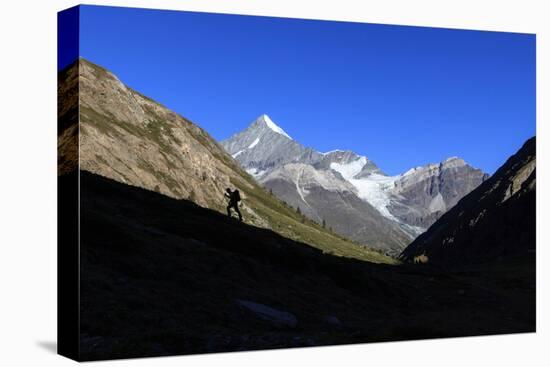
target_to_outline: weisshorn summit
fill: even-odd
[[[394,176],[386,175],[372,160],[348,150],[339,150],[323,153],[300,144],[264,114],[256,119],[248,128],[221,142],[226,151],[250,174],[265,187],[309,218],[330,228],[341,235],[396,256],[415,238],[423,232],[463,197],[487,179],[488,175],[457,157],[451,157],[442,162],[413,168],[402,174]]]

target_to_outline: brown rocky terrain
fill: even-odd
[[[114,75],[105,69],[86,60],[80,58],[77,63],[60,73],[60,120],[59,149],[60,173],[66,173],[75,168],[76,156],[79,147],[79,162],[81,170],[97,174],[127,184],[151,190],[176,199],[188,199],[204,207],[225,213],[227,204],[224,195],[226,187],[239,189],[242,197],[241,208],[246,222],[262,228],[270,228],[289,238],[302,241],[328,252],[343,256],[355,257],[377,262],[395,262],[390,258],[338,236],[314,222],[299,214],[262,188],[251,176],[242,169],[208,133],[195,124],[125,85]],[[75,104],[79,104],[80,124],[78,122]]]
[[[58,174],[61,175],[69,173],[77,169],[78,165],[79,123],[78,107],[79,101],[79,90],[78,92],[79,81],[78,64],[61,71],[58,75]]]

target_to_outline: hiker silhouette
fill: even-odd
[[[224,194],[229,200],[229,202],[227,208],[227,214],[230,218],[231,216],[231,210],[232,208],[236,211],[237,215],[238,213],[239,221],[242,221],[242,215],[239,209],[239,205],[238,204],[241,199],[239,191],[237,189],[233,191],[232,192],[230,188],[226,188],[226,193]]]

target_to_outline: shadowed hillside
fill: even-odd
[[[125,85],[110,71],[83,59],[79,60],[59,74],[60,128],[58,138],[59,166],[60,175],[75,168],[78,159],[79,168],[120,182],[158,192],[177,199],[187,199],[207,208],[225,213],[227,204],[223,195],[227,187],[239,189],[242,196],[241,209],[247,223],[272,230],[294,240],[300,241],[333,254],[375,262],[398,263],[393,259],[335,234],[301,215],[265,190],[205,131],[194,123]]]
[[[447,266],[460,266],[498,261],[523,261],[527,267],[535,267],[536,230],[536,140],[534,136],[527,141],[519,151],[508,159],[506,163],[490,178],[461,200],[448,212],[444,215],[404,250],[401,256],[406,261],[420,260],[431,264]]]
[[[532,270],[521,267],[486,267],[482,272],[472,269],[458,273],[445,273],[425,267],[380,265],[324,254],[319,250],[281,236],[273,231],[244,224],[185,200],[180,200],[81,171],[81,264],[80,357],[85,360],[291,347],[377,341],[534,331],[534,278]],[[61,192],[74,183],[75,173],[58,178]]]

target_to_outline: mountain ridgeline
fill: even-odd
[[[79,169],[134,186],[141,187],[173,198],[190,200],[204,207],[225,213],[226,202],[223,193],[227,187],[238,188],[243,198],[241,208],[248,224],[275,231],[293,240],[300,241],[332,254],[377,262],[395,262],[380,252],[409,261],[428,259],[433,263],[451,262],[461,257],[470,262],[475,260],[459,253],[468,246],[470,254],[479,241],[490,243],[494,238],[479,240],[478,231],[493,220],[504,221],[498,215],[506,208],[511,213],[519,213],[518,205],[530,210],[530,204],[517,204],[519,198],[534,196],[534,138],[491,178],[456,156],[439,163],[417,167],[397,176],[388,176],[372,161],[351,151],[338,150],[322,153],[299,144],[266,115],[262,115],[246,129],[219,144],[205,131],[190,121],[125,85],[112,72],[81,58],[75,64],[59,73],[59,175]],[[522,233],[523,241],[529,242],[534,233],[527,223],[516,217],[506,228],[514,233]],[[523,153],[532,158],[523,170],[521,162],[506,168]],[[513,247],[501,245],[494,245],[496,257],[498,252],[511,252]],[[528,188],[516,194],[522,179],[530,179]],[[478,201],[484,203],[483,207],[472,205]],[[517,232],[511,223],[519,223]],[[530,147],[532,151],[521,153]],[[476,258],[483,259],[481,252]]]
[[[506,162],[494,175],[465,197],[404,250],[400,257],[406,261],[423,262],[444,266],[460,266],[497,261],[523,261],[529,258],[534,266],[536,239],[536,138],[533,137],[526,142],[521,149]]]
[[[417,236],[424,231],[463,197],[488,178],[487,174],[470,166],[463,160],[457,157],[452,157],[440,163],[417,167],[397,176],[388,176],[372,161],[351,151],[338,150],[322,153],[306,147],[295,141],[266,115],[262,115],[246,129],[221,142],[222,146],[260,183],[280,198],[318,223],[324,223],[338,233],[354,240],[382,250],[387,253],[396,256]]]
[[[177,199],[188,199],[204,207],[225,213],[227,204],[223,195],[226,188],[238,188],[243,199],[241,209],[247,223],[275,231],[291,239],[303,242],[332,254],[377,262],[394,262],[394,260],[335,234],[301,215],[268,192],[240,167],[208,133],[190,121],[125,85],[111,72],[84,59],[80,60],[59,74],[60,120],[64,124],[58,136],[60,174],[65,174],[78,168],[82,170],[115,180],[122,183],[147,189]]]

